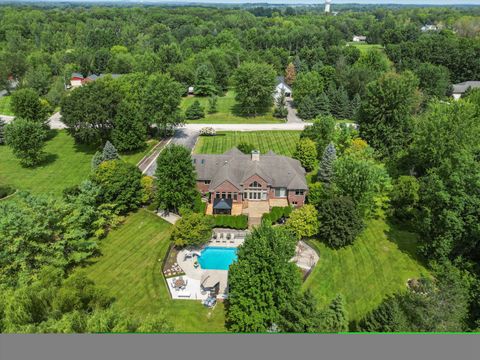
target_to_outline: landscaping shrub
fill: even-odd
[[[10,195],[13,193],[14,193],[15,189],[9,186],[0,186],[0,199],[1,199]]]
[[[274,224],[278,222],[281,218],[288,218],[293,209],[290,205],[286,207],[272,207],[270,213],[267,213],[262,216],[262,221],[270,222],[270,224]]]
[[[214,221],[214,227],[234,229],[239,230],[243,230],[248,228],[248,217],[245,215],[234,215],[236,216],[228,215],[215,215],[211,217],[213,217]]]
[[[200,136],[215,136],[216,134],[216,132],[214,128],[210,127],[205,127],[200,129]]]

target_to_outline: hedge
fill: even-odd
[[[293,209],[290,205],[286,207],[272,207],[271,211],[269,213],[265,213],[262,217],[262,221],[270,222],[272,224],[278,223],[276,222],[283,217],[288,218]]]
[[[239,230],[243,230],[248,228],[248,216],[244,215],[238,215],[234,216],[228,215],[213,215],[214,223],[214,227],[226,228]]]

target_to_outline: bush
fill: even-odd
[[[200,129],[200,136],[215,136],[216,134],[216,132],[214,128],[210,127],[205,127]]]
[[[236,215],[234,216],[230,215],[215,215],[211,216],[214,222],[214,227],[234,229],[239,230],[243,230],[248,228],[248,216],[244,215]]]
[[[270,213],[267,213],[262,216],[262,221],[270,222],[270,224],[274,224],[278,222],[280,219],[284,218],[288,218],[293,210],[294,209],[290,206],[286,206],[288,207],[272,207]]]
[[[182,218],[175,223],[171,236],[171,239],[174,243],[176,247],[195,246],[201,246],[210,240],[212,234],[213,220],[210,216],[203,216],[205,215],[186,211],[188,212],[182,213]]]
[[[252,152],[252,151],[256,150],[255,146],[249,143],[244,142],[240,142],[237,147],[242,153],[247,154],[251,154]]]
[[[0,186],[0,199],[4,198],[14,193],[15,191],[15,189],[7,185],[4,185]]]

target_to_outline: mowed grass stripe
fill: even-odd
[[[415,253],[417,242],[416,235],[404,231],[400,231],[380,220],[371,220],[364,232],[353,245],[339,250],[334,250],[317,241],[310,242],[319,251],[320,259],[314,270],[303,286],[311,289],[319,302],[319,306],[325,306],[340,292],[345,298],[350,320],[359,320],[370,311],[377,307],[386,296],[406,289],[406,283],[409,278],[417,278],[423,275],[428,275],[428,271],[420,262]]]
[[[101,256],[92,260],[85,268],[89,277],[101,286],[105,286],[116,299],[116,306],[121,310],[140,315],[156,314],[161,311],[165,312],[167,319],[175,326],[175,331],[188,332],[224,332],[224,311],[223,304],[218,304],[213,311],[206,309],[199,301],[187,300],[172,300],[167,289],[161,270],[162,261],[168,249],[171,225],[149,212],[142,209],[128,217],[125,222],[117,229],[112,231],[100,244]]]
[[[220,154],[243,142],[251,144],[259,149],[263,154],[271,150],[280,155],[292,156],[294,152],[300,135],[300,131],[256,131],[252,132],[218,132],[216,136],[200,136],[194,149],[194,153],[199,154]]]

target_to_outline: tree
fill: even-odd
[[[296,79],[293,91],[295,95],[295,104],[298,110],[299,116],[306,119],[310,119],[320,115],[320,108],[324,86],[323,78],[319,73],[311,71],[309,72],[305,72],[299,73]],[[322,111],[324,111],[324,107],[322,104]]]
[[[254,115],[261,114],[267,111],[272,104],[272,96],[275,84],[275,72],[270,65],[262,63],[247,62],[240,65],[235,72],[233,78],[236,95],[235,98],[237,102],[239,113],[247,115]]]
[[[187,119],[194,120],[200,119],[204,117],[205,116],[203,107],[201,106],[199,101],[195,100],[186,110],[185,112],[185,116]]]
[[[28,88],[24,88],[16,91],[11,95],[11,104],[12,110],[16,117],[31,121],[42,123],[46,122],[48,118],[50,110],[48,104],[40,99],[38,94],[35,90]]]
[[[357,116],[360,127],[360,135],[363,138],[384,157],[393,156],[406,148],[410,142],[413,126],[411,117],[415,110],[418,102],[418,98],[416,89],[418,84],[416,77],[410,72],[406,72],[402,74],[388,73],[381,76],[379,80],[371,83],[367,86],[367,91],[366,96],[361,105]]]
[[[119,106],[114,121],[114,126],[111,137],[113,143],[118,150],[124,152],[137,150],[145,147],[145,143],[147,136],[147,130],[142,118],[139,114],[140,110],[139,106],[131,102],[123,101]]]
[[[302,166],[306,171],[310,171],[314,169],[317,159],[317,151],[315,142],[308,138],[304,138],[299,140],[293,158],[299,160]]]
[[[110,141],[106,141],[105,145],[102,152],[102,161],[118,160],[120,158],[118,154],[117,150]]]
[[[182,214],[182,218],[175,223],[171,236],[171,239],[174,243],[176,247],[181,248],[187,246],[200,247],[209,241],[212,235],[213,219],[203,214],[188,211]]]
[[[280,227],[272,227],[264,222],[260,227],[256,227],[246,238],[244,243],[238,250],[238,260],[231,265],[229,271],[229,304],[226,316],[227,325],[230,330],[236,332],[265,332],[279,324],[286,313],[290,313],[291,299],[296,299],[300,292],[301,279],[295,264],[290,261],[295,252],[296,239],[287,231]]]
[[[252,152],[252,151],[256,150],[256,147],[250,143],[242,142],[238,144],[237,148],[242,152],[245,154],[251,154]]]
[[[326,200],[320,204],[318,209],[320,226],[318,233],[319,239],[323,240],[330,246],[334,248],[340,248],[352,244],[356,238],[361,232],[364,226],[362,218],[353,201],[347,197],[335,197]]]
[[[214,95],[208,98],[208,113],[210,114],[217,113],[218,111],[217,107],[218,97],[215,95]]]
[[[100,186],[101,188],[100,198],[102,203],[109,203],[114,204],[118,213],[125,213],[131,210],[138,208],[141,204],[143,193],[141,182],[142,175],[139,169],[134,165],[118,160],[107,160],[98,165],[91,177],[92,182]]]
[[[336,122],[334,118],[330,116],[318,117],[320,118],[315,119],[312,125],[305,128],[302,132],[300,136],[302,138],[308,138],[312,140],[316,143],[317,147],[317,156],[323,153],[327,145],[334,140],[335,134],[335,130]]]
[[[323,183],[328,184],[332,182],[334,174],[334,164],[336,160],[336,149],[334,143],[330,142],[325,149],[321,160],[318,175],[318,180]]]
[[[5,143],[12,149],[13,153],[19,160],[22,166],[31,167],[39,164],[44,158],[43,147],[44,147],[47,134],[42,124],[19,118],[17,118],[5,127]]]
[[[5,128],[6,124],[4,120],[0,118],[0,145],[6,144],[5,143]]]
[[[305,204],[305,205],[299,208],[294,210],[290,215],[286,223],[286,227],[293,232],[298,239],[309,238],[317,234],[319,226],[318,217],[318,213],[314,206],[309,204]]]
[[[62,99],[61,106],[62,121],[67,127],[67,131],[79,142],[88,144],[97,145],[104,143],[111,138],[111,133],[114,127],[114,122],[122,99],[122,95],[111,78],[102,78],[70,91],[69,94]]]
[[[338,194],[350,197],[364,218],[380,217],[381,218],[385,216],[385,211],[389,201],[389,194],[391,190],[391,180],[383,164],[379,164],[373,160],[344,155],[336,160],[334,164],[334,174],[333,181],[335,184]]]
[[[419,80],[419,87],[426,96],[430,98],[431,97],[443,98],[447,95],[451,85],[450,80],[450,75],[449,70],[445,67],[441,65],[434,65],[430,63],[422,63],[415,67],[414,71]]]
[[[348,332],[348,316],[347,312],[345,308],[345,301],[344,297],[339,293],[332,301],[328,308],[323,311],[320,316],[321,320],[321,325],[320,327],[322,332]]]
[[[295,83],[296,75],[296,71],[295,67],[293,63],[289,63],[285,71],[285,80],[288,85],[291,86]]]
[[[40,64],[36,66],[29,68],[25,74],[24,78],[24,82],[27,87],[34,89],[43,96],[46,95],[51,85],[52,75],[50,68],[47,64]]]
[[[102,152],[98,151],[97,151],[92,158],[91,162],[91,166],[92,170],[95,170],[98,166],[99,165],[103,162],[103,156]]]
[[[412,220],[415,216],[419,200],[420,183],[414,176],[401,176],[393,182],[393,186],[391,194],[391,205],[395,217],[401,221],[405,221]]]
[[[162,74],[154,74],[149,77],[145,86],[145,90],[143,94],[143,109],[145,118],[148,119],[150,124],[154,124],[162,131],[163,135],[166,135],[168,131],[181,123],[181,118],[179,112],[179,107],[183,90],[182,86],[168,75]]]
[[[309,120],[314,118],[320,114],[319,106],[318,108],[317,105],[320,105],[320,101],[316,103],[316,99],[315,99],[310,96],[305,96],[302,101],[301,106],[296,105],[298,106],[297,107],[298,112],[297,113],[300,118],[304,120]]]
[[[281,93],[275,99],[275,106],[274,110],[273,115],[278,118],[286,118],[288,114],[288,110],[286,106],[286,102],[285,93],[283,89],[282,89]]]
[[[319,113],[318,114],[322,116],[326,116],[331,115],[331,107],[330,100],[325,92],[322,92],[319,96],[316,101],[315,107],[315,111]]]
[[[339,119],[348,119],[350,112],[350,103],[348,95],[344,88],[341,86],[337,88],[332,84],[328,89],[327,94],[329,101],[329,108],[331,115]]]
[[[157,192],[156,197],[156,201],[159,207],[168,211],[173,211],[177,212],[181,207],[192,208],[197,193],[196,188],[196,180],[195,171],[190,154],[189,150],[182,146],[176,145],[170,145],[161,152],[157,160],[156,179]]]
[[[211,71],[209,67],[205,64],[201,64],[196,70],[194,92],[195,90],[195,95],[204,96],[211,96],[215,95],[218,91],[214,83],[214,76]]]

